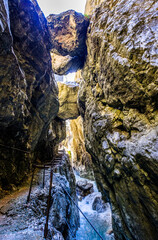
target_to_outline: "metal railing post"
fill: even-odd
[[[50,207],[51,203],[50,205],[51,201],[51,192],[52,186],[53,174],[53,170],[51,165],[50,180],[49,193],[48,197],[47,206],[46,221],[44,231],[44,238],[46,238],[48,233],[48,225],[49,215]]]
[[[30,197],[32,188],[34,175],[35,171],[35,166],[33,169],[31,180],[29,191],[27,199],[27,204],[30,200]]]

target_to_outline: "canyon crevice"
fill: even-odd
[[[0,197],[12,190],[26,180],[32,168],[32,163],[36,161],[42,162],[48,159],[57,151],[59,143],[66,138],[66,120],[75,119],[81,114],[83,121],[80,117],[69,124],[74,137],[72,146],[76,169],[80,171],[80,167],[88,162],[88,168],[93,167],[94,175],[99,189],[103,195],[104,201],[110,203],[112,213],[113,229],[116,240],[157,240],[158,232],[158,190],[157,186],[158,178],[158,62],[158,2],[154,0],[116,0],[87,0],[85,16],[72,10],[56,15],[52,14],[46,18],[40,9],[36,0],[0,0],[0,129],[1,133],[0,140]],[[57,74],[62,75],[82,68],[82,71],[76,74],[80,86],[71,86],[58,82],[58,87],[54,77],[53,71]],[[68,169],[64,174],[71,175],[70,178],[75,178],[67,162]],[[75,184],[72,180],[71,186],[75,199]],[[82,129],[82,123],[84,128],[84,137]]]

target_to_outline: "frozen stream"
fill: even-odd
[[[95,191],[84,198],[78,203],[80,208],[89,220],[97,230],[104,240],[114,240],[114,238],[113,234],[110,235],[106,233],[112,229],[111,214],[110,206],[108,203],[105,211],[100,213],[92,209],[92,205],[96,197],[101,197],[101,193],[98,190],[94,181],[87,180],[89,182],[93,183],[94,190]],[[80,212],[80,227],[77,232],[76,240],[100,240],[100,238],[97,234],[92,228]],[[80,178],[80,177],[76,175],[76,181],[81,180],[85,180],[84,178]]]

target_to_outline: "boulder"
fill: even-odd
[[[51,53],[52,63],[52,68],[55,74],[62,75],[64,75],[72,71],[70,71],[70,70],[73,64],[74,59],[72,59],[74,58],[68,55],[64,56],[58,55],[54,53]]]
[[[56,74],[61,74],[65,73],[65,74],[72,71],[76,71],[77,69],[82,67],[84,62],[87,50],[86,49],[86,39],[87,29],[89,22],[90,21],[86,18],[80,13],[78,13],[73,10],[69,10],[58,15],[52,14],[47,17],[49,31],[51,36],[52,44],[52,48],[51,50],[53,58],[52,63],[54,65],[53,69],[54,69]],[[59,57],[63,55],[63,58]]]
[[[94,191],[93,188],[93,184],[88,182],[87,180],[81,180],[77,181],[76,185],[77,193],[83,197],[84,197],[90,194]]]
[[[98,213],[102,213],[106,211],[107,207],[106,202],[105,204],[101,197],[97,196],[96,196],[94,200],[92,205],[92,209],[97,211]]]
[[[110,0],[104,1],[95,8],[91,17],[87,38],[87,59],[82,73],[83,79],[80,85],[79,96],[80,111],[84,119],[84,130],[86,147],[92,158],[95,177],[99,188],[102,192],[104,199],[110,201],[112,209],[113,228],[116,239],[121,239],[156,240],[158,235],[158,216],[157,212],[158,206],[157,188],[158,164],[158,69],[158,50],[157,46],[158,40],[158,23],[157,12],[158,2],[154,0],[149,1],[143,0],[119,0],[115,1]]]

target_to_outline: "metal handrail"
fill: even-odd
[[[1,147],[14,150],[17,151],[29,154],[33,153],[34,152],[24,150],[22,149],[16,148],[18,147],[13,147],[6,145],[0,143],[0,147]]]

